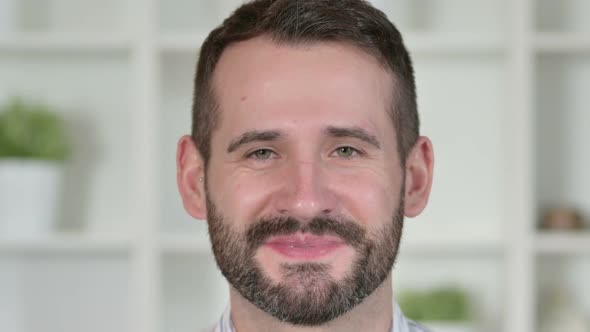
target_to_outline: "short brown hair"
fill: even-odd
[[[394,85],[393,102],[390,114],[397,133],[397,147],[403,167],[407,156],[419,137],[419,119],[417,110],[415,80],[411,59],[405,47],[400,33],[384,14],[363,0],[254,0],[239,7],[218,27],[210,33],[201,48],[194,82],[192,137],[199,150],[206,166],[210,157],[210,143],[212,131],[216,128],[218,120],[218,108],[212,82],[213,72],[224,50],[231,44],[261,36],[265,36],[277,43],[290,45],[320,42],[341,42],[355,46],[375,57],[392,74]]]

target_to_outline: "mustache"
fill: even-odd
[[[355,247],[361,247],[365,241],[366,230],[350,219],[327,216],[323,217],[316,217],[308,222],[302,222],[292,217],[275,217],[263,218],[258,222],[249,227],[246,233],[246,239],[250,248],[256,249],[273,236],[282,236],[294,234],[298,232],[307,233],[319,236],[326,235],[334,235],[340,237],[349,245]]]

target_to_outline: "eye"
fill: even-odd
[[[257,160],[267,160],[271,158],[275,153],[272,150],[268,149],[259,149],[250,153],[247,157],[256,159]]]
[[[358,154],[359,152],[358,150],[352,147],[348,146],[343,146],[336,149],[336,152],[339,157],[346,158],[351,158]]]

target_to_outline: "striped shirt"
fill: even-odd
[[[391,332],[433,332],[425,327],[405,317],[398,304],[394,302],[394,313],[393,324]],[[230,311],[228,307],[223,314],[219,320],[216,325],[204,331],[213,332],[236,332],[236,330],[231,319]]]

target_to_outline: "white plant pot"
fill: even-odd
[[[430,322],[423,322],[423,325],[427,327],[434,332],[475,332],[476,330],[473,324],[468,322],[454,323],[446,322],[432,321]]]
[[[57,213],[62,182],[63,164],[58,162],[18,159],[0,159],[0,236],[19,237],[34,237],[46,235],[56,228]]]
[[[17,17],[17,10],[18,0],[0,0],[0,36],[5,35],[9,35],[16,31]]]

